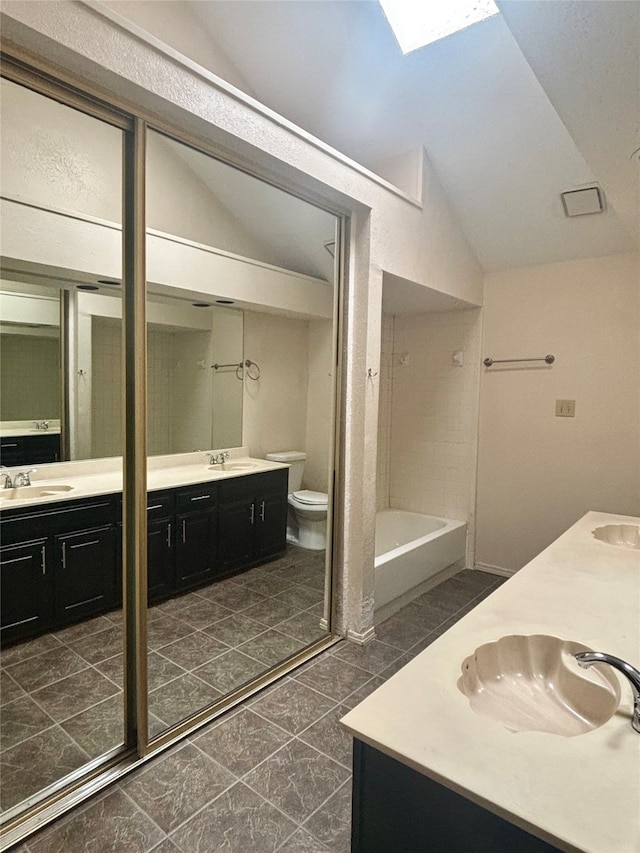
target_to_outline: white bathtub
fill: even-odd
[[[457,564],[449,574],[459,570],[465,557],[466,539],[466,522],[458,521],[394,509],[387,509],[377,513],[375,543],[375,603],[376,619],[390,614],[389,604],[396,601],[400,606],[415,597],[411,593],[414,589],[416,596],[429,587],[428,581],[445,577],[444,570]]]

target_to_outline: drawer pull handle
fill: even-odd
[[[261,521],[264,522],[265,520],[265,500],[261,501],[260,516]]]
[[[7,560],[2,560],[2,566],[32,559],[30,556],[24,556],[22,557],[9,559]]]
[[[184,518],[182,521],[182,542],[186,544],[186,521]]]
[[[171,523],[167,523],[167,537],[166,541],[167,543],[167,547],[170,548],[171,546]]]
[[[253,525],[255,521],[255,504],[253,503],[251,504],[250,515],[250,523]]]
[[[41,563],[42,575],[46,575],[46,550],[44,544],[41,549]]]
[[[153,505],[147,506],[147,511],[149,511],[158,509],[162,509],[163,504],[157,504]]]
[[[192,497],[189,499],[193,502],[194,501],[198,501],[207,499],[211,499],[211,495],[206,494],[208,495],[204,495]]]
[[[0,449],[10,448],[14,448],[18,446],[18,444],[16,443],[3,443],[0,445]]]
[[[62,546],[62,568],[66,570],[66,542],[63,541]]]
[[[70,545],[70,548],[73,549],[81,548],[97,544],[99,544],[99,540],[97,538],[96,540],[86,541],[88,542],[74,544]]]

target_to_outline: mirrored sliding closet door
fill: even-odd
[[[160,133],[148,131],[146,176],[147,272],[148,618],[149,732],[152,737],[255,680],[329,633],[328,567],[331,536],[331,481],[334,426],[336,311],[335,269],[336,217],[258,179]]]
[[[0,399],[0,460],[5,469],[0,486],[1,653],[0,766],[3,817],[7,819],[86,771],[97,759],[123,746],[123,710],[121,576],[121,422],[119,401],[121,368],[118,353],[121,330],[122,130],[6,79],[2,80],[2,138],[0,332],[2,363]]]

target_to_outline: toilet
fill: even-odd
[[[289,465],[288,480],[288,500],[289,508],[287,524],[287,541],[309,550],[324,550],[326,546],[328,495],[325,493],[301,489],[304,465],[306,460],[306,453],[299,451],[283,451],[281,452],[267,453],[265,458],[270,461],[283,463]]]

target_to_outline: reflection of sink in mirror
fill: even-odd
[[[67,485],[61,485],[54,484],[50,485],[34,485],[21,487],[0,491],[0,501],[9,501],[30,500],[39,498],[50,497],[72,491],[74,487]]]
[[[590,650],[582,644],[546,635],[508,635],[494,642],[482,645],[462,663],[462,675],[458,682],[459,689],[468,697],[472,710],[480,716],[495,720],[512,732],[536,731],[571,737],[588,732],[605,724],[617,710],[620,700],[620,688],[617,679],[602,666],[592,678],[583,677],[590,671],[580,669],[574,657],[574,653]]]
[[[209,469],[214,471],[231,472],[249,471],[257,467],[256,463],[252,462],[225,462],[225,463],[209,466]]]
[[[611,524],[596,528],[592,532],[594,538],[607,544],[622,548],[640,550],[640,526],[631,524]]]

